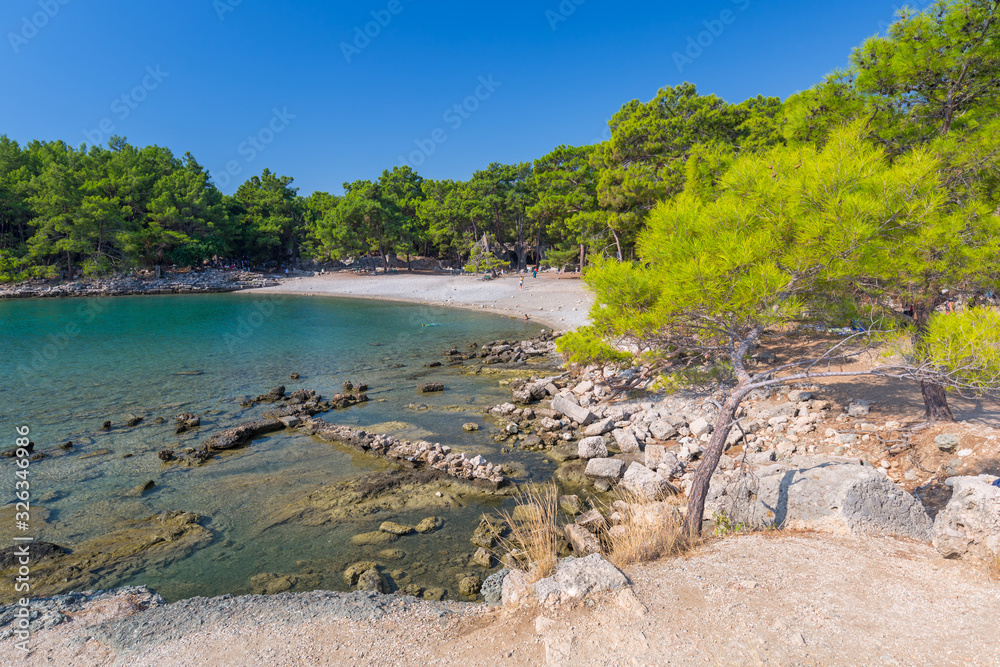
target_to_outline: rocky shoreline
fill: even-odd
[[[161,278],[142,275],[123,275],[106,278],[59,282],[37,280],[0,288],[0,299],[37,298],[101,297],[139,295],[159,295],[201,293],[221,293],[276,286],[281,284],[277,277],[267,274],[239,271],[225,271],[208,269],[201,271],[192,271],[184,273],[164,273]]]

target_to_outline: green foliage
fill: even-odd
[[[740,522],[735,522],[724,511],[714,513],[713,520],[716,526],[713,534],[718,537],[724,537],[748,531],[748,527],[744,524]]]
[[[557,350],[568,357],[571,362],[579,364],[600,363],[614,363],[630,361],[633,357],[629,353],[618,350],[610,345],[592,327],[582,327],[561,336],[557,341]]]
[[[934,161],[920,152],[889,164],[884,152],[865,141],[863,130],[856,125],[836,131],[822,151],[805,146],[775,148],[765,153],[741,156],[719,180],[718,192],[712,202],[686,192],[657,206],[639,243],[643,264],[602,262],[584,275],[597,297],[590,317],[600,332],[614,336],[624,335],[659,346],[676,345],[680,349],[725,351],[733,338],[742,338],[747,332],[791,323],[813,304],[822,303],[866,266],[863,262],[877,239],[886,238],[887,230],[924,227],[939,214],[943,201]],[[822,320],[825,312],[816,307],[813,315]]]
[[[1000,315],[994,308],[974,307],[951,313],[937,313],[929,320],[927,332],[920,342],[919,358],[930,360],[938,370],[947,375],[956,378],[962,387],[978,392],[995,391],[1000,381]]]

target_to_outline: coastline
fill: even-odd
[[[485,282],[478,276],[457,276],[400,272],[374,276],[340,272],[280,280],[280,285],[240,291],[247,294],[275,294],[343,297],[426,304],[489,312],[522,320],[526,313],[531,320],[557,331],[568,331],[587,324],[593,298],[578,275],[542,273],[536,278],[525,276],[523,290],[519,286],[519,274],[507,275]]]

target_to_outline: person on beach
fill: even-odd
[[[524,279],[522,275],[519,280],[519,287],[522,291],[523,289]]]
[[[533,268],[532,274],[533,278],[537,278],[537,272],[538,270],[536,266],[535,268]]]

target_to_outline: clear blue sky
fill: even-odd
[[[846,64],[851,48],[892,21],[897,5],[880,0],[844,0],[818,3],[717,0],[706,2],[612,2],[608,0],[539,0],[535,2],[431,2],[427,0],[362,0],[275,2],[260,0],[4,0],[0,15],[0,75],[5,98],[0,103],[0,132],[19,142],[61,139],[73,145],[107,143],[108,127],[134,144],[167,146],[178,155],[190,150],[226,193],[265,168],[294,177],[302,195],[318,190],[340,193],[342,182],[377,177],[385,169],[409,160],[424,177],[465,179],[489,163],[531,161],[560,144],[581,145],[601,139],[609,117],[630,99],[650,100],[660,87],[689,81],[734,103],[758,94],[784,97],[817,83],[825,73]],[[678,66],[676,53],[696,56]],[[376,37],[354,40],[367,27]],[[704,46],[685,52],[698,37]]]

